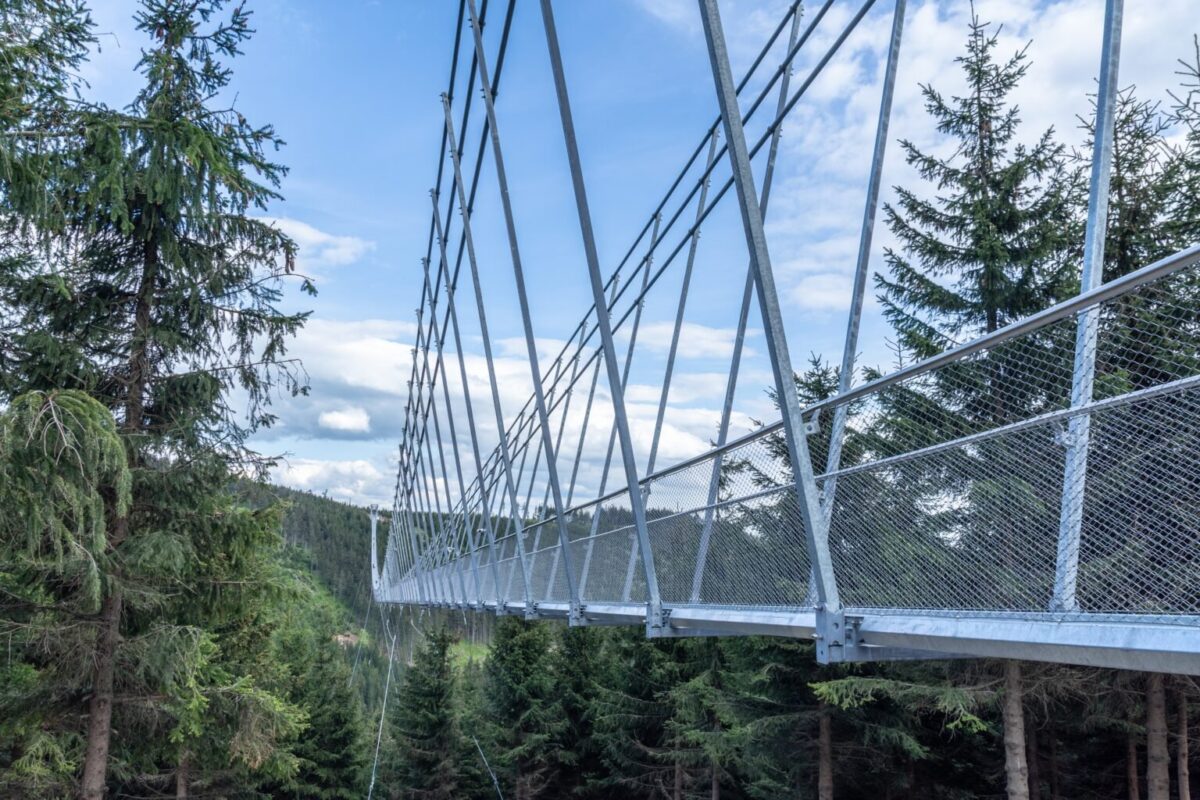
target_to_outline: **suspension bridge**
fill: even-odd
[[[371,565],[375,601],[564,620],[571,625],[640,625],[650,637],[766,635],[811,638],[821,663],[917,658],[1002,657],[1200,675],[1200,326],[1200,247],[1189,248],[1105,284],[1102,280],[1122,25],[1122,0],[1106,0],[1098,67],[1097,111],[1078,295],[933,356],[879,375],[862,371],[860,330],[898,63],[904,39],[905,0],[890,3],[890,26],[836,392],[805,404],[797,393],[793,358],[765,224],[783,124],[877,2],[848,2],[850,14],[829,14],[835,0],[788,7],[743,77],[734,76],[717,0],[698,0],[717,114],[620,258],[598,250],[558,30],[550,0],[538,5],[558,115],[578,224],[577,251],[562,255],[562,280],[587,283],[592,301],[555,356],[539,355],[538,335],[549,335],[533,318],[509,181],[503,104],[498,101],[515,2],[462,0],[441,120],[443,124],[398,475],[384,543],[372,512]],[[712,440],[704,452],[666,464],[662,436],[700,258],[701,236],[724,207],[735,214],[739,259],[719,266],[735,279],[726,304],[737,321]],[[485,293],[480,271],[504,269],[515,283],[532,391],[522,408],[504,407],[489,322],[497,303]],[[758,330],[769,362],[779,419],[742,433],[736,401],[750,334]],[[644,308],[652,300],[675,309],[664,360],[639,365]],[[492,180],[508,249],[477,248],[477,192]],[[632,373],[661,375],[653,428],[631,426],[628,397]],[[584,477],[585,452],[602,455],[599,476]],[[477,332],[483,358],[464,358]]]

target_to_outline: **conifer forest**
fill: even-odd
[[[818,665],[810,641],[759,636],[647,639],[642,628],[568,625],[459,610],[375,604],[371,589],[368,508],[272,482],[279,459],[257,436],[284,422],[278,411],[315,398],[293,343],[322,301],[316,283],[295,267],[301,246],[266,214],[288,194],[288,136],[230,98],[237,95],[239,56],[259,30],[253,1],[127,0],[140,39],[139,92],[120,108],[90,99],[85,67],[103,43],[86,0],[0,0],[0,798],[151,798],[465,800],[739,800],[808,799],[1191,800],[1200,723],[1200,678],[997,659],[961,659]],[[972,335],[994,331],[1077,293],[1088,200],[1088,153],[1026,124],[1012,96],[1039,55],[1037,39],[1015,52],[1002,43],[982,1],[943,71],[967,91],[920,85],[925,124],[946,146],[893,141],[908,169],[879,216],[893,243],[872,283],[899,364],[937,354]],[[1173,91],[1156,97],[1122,83],[1117,102],[1103,280],[1112,280],[1200,241],[1200,38],[1174,54]],[[846,440],[843,462],[853,463],[857,447],[910,435],[901,394],[896,406]],[[838,367],[821,353],[794,380],[803,403],[838,392]],[[1069,99],[1088,137],[1094,127],[1094,96]],[[954,402],[987,413],[997,400],[980,387]],[[1200,325],[1200,294],[1193,285],[1190,309],[1170,325]],[[906,479],[930,488],[940,476],[915,470]],[[822,463],[828,434],[808,440]],[[770,446],[783,464],[789,453],[781,435]],[[1155,362],[1128,364],[1132,383]],[[1152,474],[1146,480],[1185,482],[1186,475]]]

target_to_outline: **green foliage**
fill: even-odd
[[[947,99],[928,84],[922,87],[926,107],[939,131],[957,144],[952,156],[944,160],[923,152],[910,141],[901,142],[907,161],[937,193],[932,200],[916,190],[898,188],[898,204],[885,206],[885,217],[902,250],[887,250],[888,275],[875,275],[883,308],[906,351],[921,359],[976,333],[991,331],[1051,304],[1072,284],[1072,262],[1067,258],[1078,239],[1073,206],[1075,180],[1066,170],[1063,149],[1047,130],[1032,147],[1018,143],[1019,112],[1007,99],[1029,68],[1024,48],[1005,62],[995,61],[996,34],[988,32],[988,25],[973,15],[965,54],[957,59],[967,81],[966,94]]]
[[[6,269],[26,256],[21,248],[13,246],[13,237],[61,212],[60,200],[45,190],[45,177],[58,171],[64,154],[75,140],[76,114],[75,98],[79,88],[78,71],[94,41],[91,19],[83,0],[7,0],[0,4],[0,202],[22,208],[24,215],[0,214],[0,266]]]
[[[486,663],[486,707],[495,761],[493,768],[523,797],[539,797],[554,783],[558,762],[555,755],[567,726],[552,669],[552,629],[546,625],[530,625],[514,617],[506,617],[499,620],[492,638],[492,651]]]
[[[381,778],[393,797],[438,800],[449,800],[471,794],[475,771],[468,767],[476,762],[475,754],[459,726],[460,708],[457,673],[452,655],[454,639],[445,628],[431,630],[416,652],[413,663],[403,673],[390,714],[390,728],[394,751],[381,773]]]
[[[32,392],[16,397],[0,418],[0,505],[7,510],[0,525],[0,560],[8,566],[0,582],[0,608],[31,610],[40,602],[71,602],[82,614],[99,610],[110,508],[126,514],[130,503],[131,479],[123,446],[108,410],[82,392],[68,391]]]
[[[860,677],[856,676],[814,683],[812,689],[819,699],[843,709],[859,708],[882,698],[892,699],[917,713],[933,711],[946,718],[948,728],[980,733],[988,727],[975,711],[980,699],[964,688],[948,685],[933,685],[876,677]],[[916,755],[923,754],[922,748],[915,744],[905,749]]]

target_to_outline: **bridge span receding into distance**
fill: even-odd
[[[1123,10],[1121,0],[1105,0],[1079,294],[1010,324],[883,374],[860,369],[860,327],[898,64],[904,38],[905,0],[791,3],[742,79],[733,75],[717,0],[698,0],[718,114],[619,260],[598,252],[559,36],[550,0],[538,5],[581,238],[560,269],[590,286],[592,301],[554,358],[541,357],[527,286],[505,157],[504,116],[499,94],[516,0],[462,0],[441,114],[442,134],[394,500],[383,542],[372,512],[371,569],[376,602],[469,609],[584,625],[644,625],[649,637],[767,635],[811,638],[822,663],[921,658],[1003,657],[1200,675],[1200,245],[1185,249],[1104,284],[1102,278]],[[784,122],[867,16],[889,11],[890,27],[836,392],[804,403],[798,393],[781,303],[764,226]],[[719,414],[708,450],[674,463],[658,463],[702,231],[722,206],[738,217],[744,251],[727,304],[737,318]],[[512,272],[533,390],[522,408],[504,408],[481,274],[484,269]],[[651,428],[631,429],[627,397],[647,300],[655,296],[675,309]],[[759,331],[773,378],[778,420],[738,434],[736,400],[749,331]],[[476,193],[493,182],[508,249],[476,249]],[[585,452],[601,454],[598,479],[582,480]],[[465,351],[478,334],[483,353],[469,365]]]

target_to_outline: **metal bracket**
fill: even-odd
[[[656,638],[662,636],[664,631],[669,629],[669,623],[670,609],[666,609],[656,604],[648,604],[647,608],[646,625],[647,638]]]
[[[831,610],[822,604],[816,608],[816,631],[813,635],[815,644],[817,662],[823,664],[842,663],[847,661],[847,619],[842,609]],[[851,648],[855,644],[852,639]]]
[[[813,414],[811,418],[804,422],[804,433],[807,435],[813,435],[820,432],[820,416],[821,410],[819,407]]]
[[[1077,432],[1072,432],[1071,420],[1067,419],[1062,424],[1055,427],[1052,436],[1054,443],[1066,449],[1072,449],[1081,439]]]

